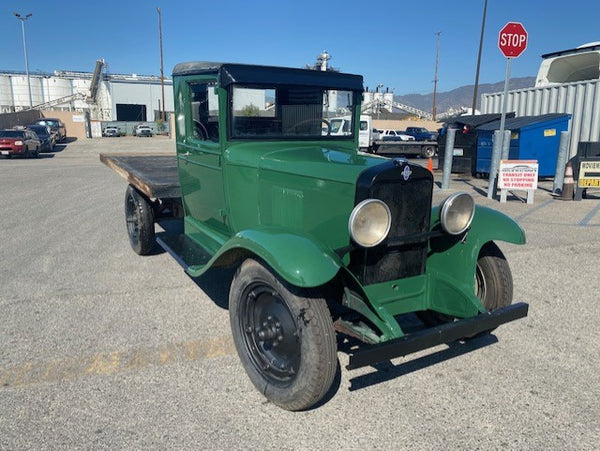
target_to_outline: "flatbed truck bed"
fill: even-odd
[[[124,178],[128,183],[132,185],[150,199],[180,199],[181,193],[177,165],[176,155],[137,154],[100,154],[100,161]]]
[[[375,153],[382,154],[414,154],[426,158],[435,156],[437,154],[438,146],[437,141],[402,141],[380,140],[376,140],[374,144]]]

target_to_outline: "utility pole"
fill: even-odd
[[[160,59],[160,73],[162,96],[162,102],[160,107],[161,109],[161,118],[164,122],[166,120],[165,109],[165,98],[164,77],[163,58],[162,35],[162,23],[161,8],[157,8],[158,17],[159,37]]]
[[[25,16],[21,16],[19,13],[13,12],[13,13],[21,22],[22,34],[24,50],[25,64],[27,81],[28,85],[29,101],[30,110],[33,108],[31,88],[30,78],[28,66],[28,60],[26,40],[25,33],[25,26],[24,24],[26,20],[32,16],[32,13],[26,14]]]
[[[436,59],[435,68],[434,87],[433,98],[432,115],[434,122],[436,119],[436,96],[437,92],[438,74],[439,51],[439,47],[440,37],[441,32],[436,32]]]
[[[480,66],[482,51],[483,42],[487,8],[488,0],[485,0],[482,21],[480,39],[478,54],[477,64],[476,69],[476,74],[474,87],[474,91],[472,105],[472,110],[471,114],[475,114],[477,103],[478,86],[479,80]]]

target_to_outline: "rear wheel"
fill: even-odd
[[[248,258],[239,268],[232,282],[229,299],[229,308],[233,339],[242,364],[255,387],[269,400],[282,408],[295,411],[309,408],[322,399],[332,385],[337,369],[336,340],[331,317],[325,301],[316,290],[303,290],[290,286],[257,261]]]
[[[435,147],[431,145],[426,145],[421,148],[421,157],[426,158],[431,158],[435,156]]]
[[[128,234],[131,246],[136,253],[140,255],[147,255],[153,250],[155,243],[155,239],[154,218],[152,206],[145,196],[140,193],[131,185],[129,185],[126,192],[125,201],[125,215]]]

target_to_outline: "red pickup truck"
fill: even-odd
[[[14,155],[20,155],[26,157],[38,157],[41,149],[41,142],[35,133],[29,130],[0,130],[0,155],[10,158]]]

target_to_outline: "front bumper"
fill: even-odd
[[[528,303],[517,303],[497,310],[430,328],[399,338],[382,343],[373,345],[361,346],[358,350],[351,352],[347,369],[355,369],[410,354],[442,344],[448,343],[478,334],[495,328],[502,324],[528,316]]]
[[[25,149],[26,148],[23,147],[19,148],[1,148],[0,151],[0,155],[4,156],[15,155],[21,155],[25,153]]]

